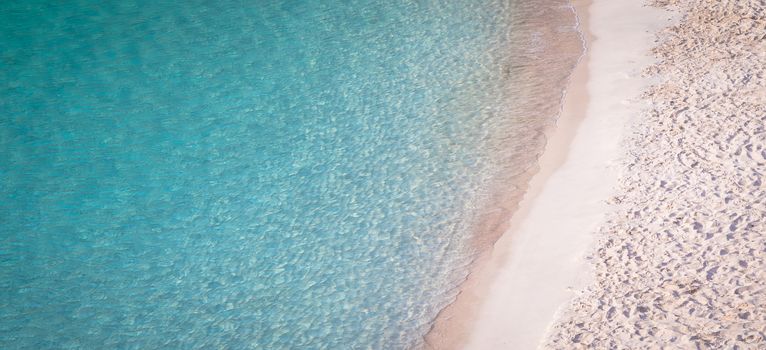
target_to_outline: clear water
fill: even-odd
[[[515,7],[505,1],[187,1],[106,0],[52,1],[18,0],[0,2],[0,342],[1,349],[87,348],[164,349],[216,348],[291,349],[405,348],[418,346],[436,313],[450,300],[471,259],[471,231],[494,183],[509,171],[508,153],[535,154],[537,119],[521,123],[509,117],[514,90],[530,88],[512,83],[511,57]],[[508,142],[523,145],[503,151]]]

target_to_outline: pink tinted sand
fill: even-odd
[[[591,243],[592,235],[608,209],[605,203],[618,176],[615,164],[621,155],[620,143],[624,129],[631,119],[644,106],[637,97],[648,82],[640,77],[641,68],[651,63],[648,52],[653,37],[651,33],[667,22],[667,16],[654,9],[644,7],[640,2],[624,0],[573,1],[588,49],[572,73],[560,117],[555,128],[547,132],[548,138],[545,151],[539,161],[539,170],[530,181],[528,190],[512,218],[508,229],[487,253],[482,255],[475,264],[456,301],[440,314],[426,340],[430,347],[440,349],[535,349],[541,341],[560,308],[574,296],[572,291],[587,281],[589,274],[583,255]]]

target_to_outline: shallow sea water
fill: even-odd
[[[417,347],[438,311],[451,300],[476,249],[470,244],[475,225],[495,186],[529,166],[541,148],[540,128],[554,118],[562,81],[576,53],[545,54],[556,46],[548,43],[540,23],[525,23],[542,8],[566,12],[564,5],[549,0],[541,7],[496,1],[188,1],[21,1],[0,3],[0,299],[0,349],[88,348],[155,349],[223,348],[240,349],[344,349]],[[549,69],[551,83],[529,84],[532,66]],[[539,95],[534,113],[519,114],[520,97]],[[567,20],[549,30],[571,38],[575,30]]]

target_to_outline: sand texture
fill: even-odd
[[[594,270],[593,280],[563,311],[550,329],[544,347],[554,349],[766,349],[766,188],[763,183],[766,167],[766,2],[759,0],[663,0],[651,4],[678,13],[678,22],[658,33],[656,46],[652,51],[658,62],[644,72],[661,80],[643,94],[652,105],[637,117],[623,145],[625,150],[615,194],[609,201],[610,211],[597,236],[588,259]]]

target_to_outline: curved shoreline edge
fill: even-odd
[[[508,258],[509,245],[515,236],[519,224],[528,213],[532,202],[540,193],[544,184],[553,172],[565,162],[567,150],[575,135],[575,131],[583,120],[587,103],[587,93],[585,86],[587,79],[588,45],[591,40],[587,22],[587,8],[592,0],[573,0],[568,6],[574,16],[575,24],[582,50],[570,72],[562,90],[557,118],[554,123],[548,126],[543,132],[546,141],[543,151],[535,163],[536,171],[530,175],[523,196],[515,210],[511,212],[504,225],[504,233],[485,251],[481,252],[471,264],[469,274],[460,286],[455,300],[444,308],[436,317],[431,329],[425,337],[425,347],[431,349],[460,349],[468,345],[471,339],[483,301],[489,293],[492,282]]]
[[[620,0],[576,0],[572,2],[578,18],[581,35],[586,38],[587,48],[574,70],[564,94],[562,112],[546,143],[545,149],[538,163],[540,170],[530,181],[528,190],[511,220],[510,227],[493,246],[492,250],[477,260],[456,301],[440,314],[433,329],[426,337],[426,346],[437,349],[491,349],[496,348],[533,349],[539,346],[561,309],[590,279],[591,272],[585,258],[597,228],[609,209],[606,203],[619,177],[617,164],[623,155],[621,141],[631,121],[647,104],[638,97],[650,82],[640,74],[654,60],[649,55],[655,32],[668,23],[669,14],[634,1]]]

